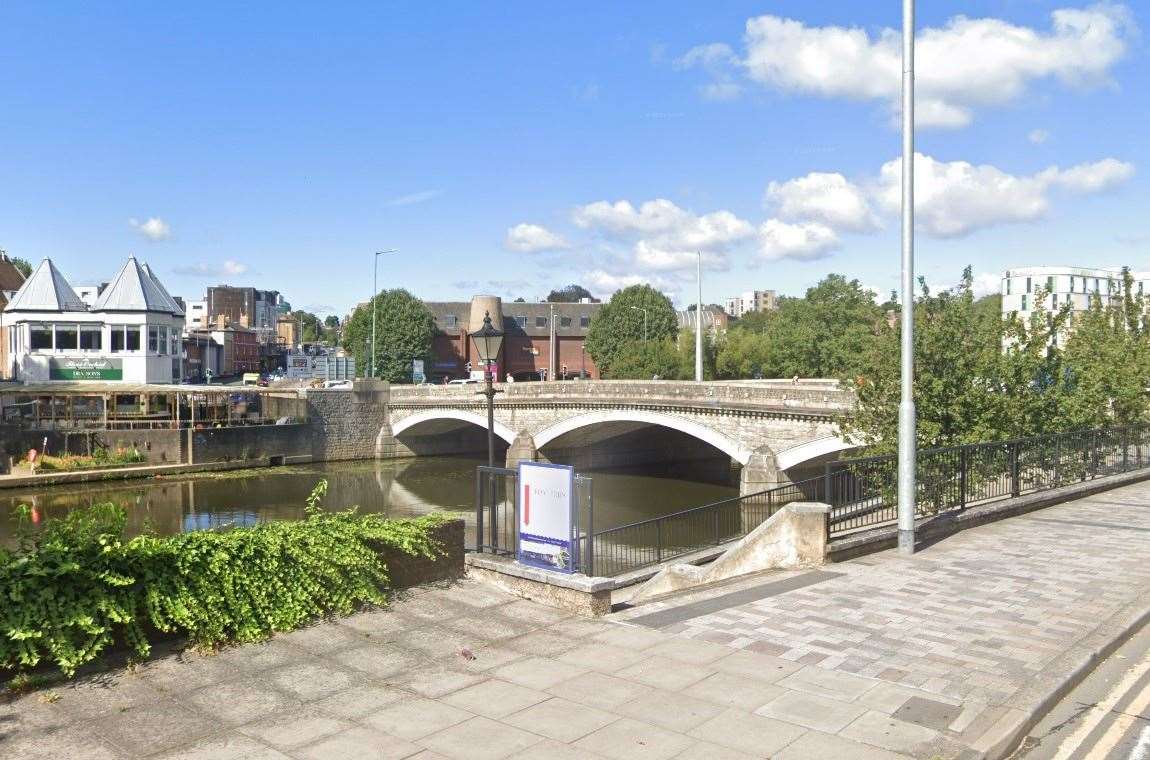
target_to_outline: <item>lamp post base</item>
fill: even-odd
[[[900,553],[909,555],[915,553],[915,531],[900,529],[898,532],[898,548]]]

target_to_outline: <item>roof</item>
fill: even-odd
[[[492,321],[508,335],[519,336],[547,337],[550,333],[549,325],[537,326],[537,317],[549,318],[553,308],[557,320],[556,331],[557,336],[585,336],[589,328],[581,326],[581,317],[585,315],[593,318],[605,304],[599,303],[504,302],[502,306],[503,325],[497,324],[494,314]],[[455,334],[467,328],[471,307],[471,302],[425,302],[425,306],[432,312],[438,330]],[[444,318],[453,314],[457,321],[453,327]],[[517,321],[517,317],[526,317],[526,324],[521,327]],[[564,327],[562,320],[566,316],[571,322]]]
[[[144,263],[142,266],[143,271],[152,281],[171,305],[173,315],[183,316],[185,312],[173,296],[165,288],[148,264]]]
[[[190,385],[182,384],[149,384],[116,382],[59,381],[24,384],[18,383],[0,383],[0,395],[69,395],[134,394],[147,393],[161,395],[174,393],[221,394],[296,395],[295,389],[273,388],[254,386],[226,385],[216,384],[207,385],[203,384]]]
[[[49,258],[45,258],[21,286],[6,307],[4,311],[44,311],[48,312],[87,311],[87,307]]]
[[[5,254],[0,254],[0,291],[16,291],[21,287],[25,280],[23,275],[16,267],[10,258]]]
[[[103,290],[92,309],[94,311],[106,311],[119,312],[132,311],[166,313],[182,316],[183,312],[167,293],[135,258],[130,256],[108,286]]]

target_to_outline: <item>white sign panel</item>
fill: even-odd
[[[574,467],[521,461],[518,471],[518,559],[521,563],[567,573],[574,572],[571,545],[574,484]]]

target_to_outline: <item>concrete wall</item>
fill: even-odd
[[[388,413],[389,386],[385,381],[355,381],[353,389],[309,390],[307,396],[308,416],[312,429],[312,454],[318,460],[372,459],[378,456],[394,456],[396,443],[390,435]]]
[[[90,455],[94,449],[101,447],[111,450],[136,448],[144,455],[146,464],[172,464],[183,462],[182,431],[172,430],[47,431],[24,429],[4,424],[0,428],[0,442],[4,455],[20,458],[31,448],[43,450],[44,437],[48,439],[48,453],[55,455],[66,453],[81,455]]]
[[[309,424],[287,424],[196,429],[191,431],[180,431],[190,436],[192,443],[193,462],[198,463],[257,459],[282,456],[287,457],[310,456],[313,450],[312,429]]]

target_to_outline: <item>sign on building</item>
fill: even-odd
[[[80,357],[82,358],[49,358],[49,380],[123,380],[122,360],[118,359]]]
[[[420,359],[414,359],[413,364],[412,382],[415,384],[421,384],[425,382],[424,360]]]
[[[574,572],[571,540],[573,524],[574,468],[569,466],[526,462],[520,462],[518,470],[518,561],[524,564],[566,573]]]

